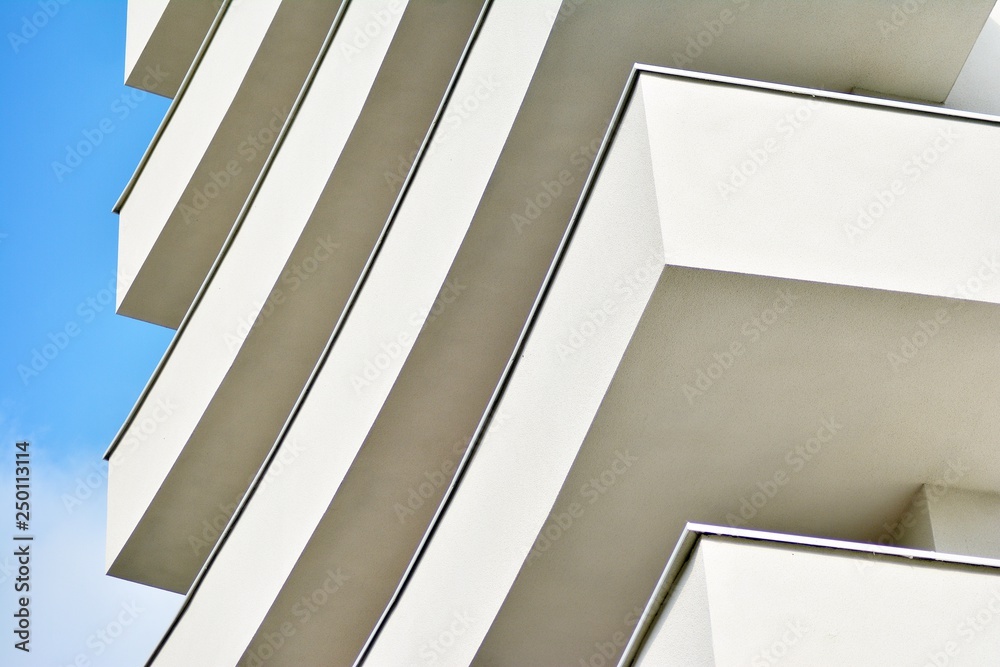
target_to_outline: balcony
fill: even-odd
[[[384,238],[393,208],[418,148],[429,130],[482,9],[465,1],[403,7],[394,0],[388,0],[376,11],[362,3],[351,5],[316,76],[330,86],[306,96],[301,111],[310,123],[292,123],[298,140],[289,160],[283,146],[198,304],[184,323],[110,452],[108,560],[110,574],[179,591],[187,590],[295,410],[330,337],[334,335]],[[354,40],[373,22],[372,14],[396,16],[380,39],[358,53]],[[154,415],[164,400],[177,407],[160,425]],[[423,41],[432,26],[440,26],[433,44]],[[155,433],[145,433],[150,423],[156,423]]]
[[[200,47],[209,35],[220,8],[224,3],[219,0],[212,2],[190,2],[186,0],[131,0],[127,6],[125,81],[127,85],[171,98],[175,96],[184,77],[193,64]]]
[[[619,667],[670,665],[774,665],[780,662],[832,667],[849,664],[883,664],[977,666],[993,662],[1000,644],[1000,561],[952,556],[937,553],[690,524],[681,539],[659,583],[634,632],[629,628],[607,640],[594,642],[595,656],[605,656],[630,633],[632,637]]]
[[[412,628],[447,621],[459,602],[475,606],[477,622],[448,660],[523,654],[513,660],[558,662],[578,648],[552,608],[527,631],[515,625],[524,608],[542,609],[537,597],[566,586],[577,554],[531,554],[563,487],[570,496],[596,473],[600,498],[636,461],[607,435],[636,418],[662,428],[649,414],[683,415],[690,407],[646,375],[622,393],[612,395],[612,378],[654,368],[672,378],[692,359],[738,356],[727,336],[749,307],[801,314],[733,391],[717,390],[712,418],[687,414],[667,440],[678,441],[710,423],[723,425],[708,434],[720,465],[743,432],[723,422],[733,413],[757,428],[744,446],[769,445],[772,458],[804,425],[776,411],[755,424],[748,407],[764,388],[783,401],[815,402],[825,387],[783,387],[787,368],[854,385],[865,373],[839,345],[846,331],[879,322],[859,345],[875,356],[914,313],[970,302],[971,322],[945,330],[974,339],[993,323],[995,292],[951,293],[959,262],[997,240],[984,216],[998,209],[987,185],[997,174],[970,172],[998,143],[990,121],[930,109],[648,68],[632,82],[595,177],[586,181],[627,72],[637,58],[790,83],[944,101],[991,5],[928,3],[901,42],[877,28],[892,6],[868,4],[816,24],[815,7],[794,3],[737,18],[702,3],[649,11],[641,32],[609,6],[584,4],[562,17],[555,2],[537,19],[527,48],[513,56],[498,38],[521,20],[500,0],[491,7],[450,103],[463,105],[497,66],[517,62],[513,88],[490,100],[493,128],[461,124],[464,151],[432,142],[418,159],[408,194],[395,199],[429,122],[434,90],[439,100],[477,13],[446,39],[435,30],[434,88],[408,68],[435,21],[403,18],[380,73],[348,90],[374,89],[334,161],[310,161],[308,145],[331,140],[317,122],[295,142],[299,162],[280,165],[302,120],[297,117],[241,224],[178,333],[175,344],[118,441],[133,445],[111,452],[113,519],[108,521],[111,573],[181,591],[195,580],[184,610],[156,656],[157,664],[186,664],[210,643],[214,662],[244,660],[293,614],[298,601],[336,579],[322,612],[337,622],[311,624],[280,652],[286,664],[343,658],[418,655]],[[918,240],[897,231],[848,253],[843,204],[853,195],[881,194],[881,176],[910,151],[909,135],[947,142],[956,127],[971,140],[939,144],[939,157],[965,165],[960,179],[945,177],[923,195],[894,192],[893,216],[917,215]],[[943,451],[929,446],[924,469],[903,471],[851,519],[821,528],[876,537],[870,521],[904,506]],[[906,259],[912,248],[926,248],[944,191],[963,201],[962,240],[940,265]],[[668,465],[657,459],[642,476],[648,506],[634,495],[584,519],[606,531],[624,506],[654,513],[663,499],[652,478]],[[691,507],[680,502],[657,530],[644,531],[635,554],[644,569],[663,555],[648,544],[674,538]],[[811,359],[795,347],[833,305],[839,328],[827,335],[839,358]],[[435,515],[474,434],[480,450],[443,518]],[[268,298],[311,257],[319,268],[285,305]],[[556,255],[564,258],[523,351],[518,343]],[[178,416],[152,436],[143,431],[165,400]],[[223,608],[235,628],[223,641],[203,635]],[[683,54],[716,21],[726,29],[694,58]],[[313,255],[328,237],[345,256],[337,268]],[[809,55],[844,46],[863,54],[864,63]],[[824,217],[836,231],[802,232],[801,216]],[[918,415],[936,396],[915,391],[903,413]],[[415,509],[407,493],[430,479],[442,479]],[[603,631],[615,610],[598,610],[580,629]],[[847,215],[865,241],[885,226]],[[618,587],[614,604],[649,594],[637,585]],[[221,533],[226,534],[213,566],[194,578]],[[704,496],[682,484],[677,490],[701,512]],[[543,568],[543,579],[525,585],[517,568]],[[418,113],[395,93],[423,90]],[[710,491],[739,516],[722,480]],[[874,420],[853,446],[891,428]],[[572,217],[579,225],[564,255],[559,244]],[[501,400],[492,404],[514,358],[520,359]],[[338,105],[330,87],[312,119]],[[279,535],[288,548],[265,553],[259,545]],[[356,364],[379,356],[374,379]],[[599,417],[611,426],[591,437],[587,429]],[[450,284],[463,295],[439,309]],[[776,514],[793,526],[811,514]],[[493,407],[494,429],[476,431]],[[249,489],[244,513],[230,521],[237,504]],[[589,608],[577,599],[567,624]],[[387,620],[381,615],[398,594],[399,607]],[[417,553],[425,556],[412,578],[408,569]],[[815,305],[798,308],[800,287]],[[160,298],[148,293],[134,302],[144,307]],[[153,268],[141,250],[128,255]],[[440,529],[426,546],[429,525]]]
[[[301,104],[263,183],[210,278],[210,286],[185,320],[142,396],[109,451],[108,565],[110,574],[180,592],[186,591],[252,479],[305,380],[292,374],[294,386],[276,380],[297,370],[306,377],[319,355],[293,343],[301,328],[284,337],[257,335],[267,321],[278,316],[274,310],[299,295],[303,272],[314,278],[320,264],[342,263],[349,247],[329,229],[305,231],[309,220],[330,214],[323,193],[351,138],[396,31],[404,5],[388,0],[375,7],[391,18],[363,50],[351,51],[356,32],[370,22],[373,7],[359,4],[359,11],[348,11]],[[341,289],[350,290],[357,276],[348,278]]]
[[[996,463],[995,350],[1000,322],[1000,197],[992,184],[1000,174],[986,156],[1000,147],[997,119],[928,107],[640,67],[575,220],[571,237],[494,414],[501,423],[481,434],[476,453],[371,655],[419,655],[420,641],[460,609],[478,620],[448,654],[457,663],[574,664],[592,654],[594,637],[612,636],[653,587],[666,554],[688,520],[876,543],[923,486],[956,477],[963,488],[1000,490],[1000,468]]]
[[[120,217],[117,313],[177,329],[226,241],[326,39],[336,25],[342,3],[316,0],[229,2],[188,84],[178,95],[116,207]]]

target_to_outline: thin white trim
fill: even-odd
[[[113,213],[120,213],[122,207],[134,188],[138,179],[181,101],[216,32],[233,0],[223,0],[218,12],[194,57],[191,64],[181,82],[163,118],[133,173],[112,209]]]
[[[850,541],[696,523],[688,522],[666,565],[629,641],[617,667],[632,667],[652,627],[659,615],[665,602],[702,537],[719,537],[785,544],[811,548],[846,551],[875,556],[883,556],[931,562],[1000,569],[1000,559],[944,553]]]

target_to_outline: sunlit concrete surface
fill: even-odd
[[[120,216],[117,312],[176,329],[207,275],[266,160],[327,37],[336,27],[342,4],[339,0],[247,0],[228,3],[217,29],[181,97],[175,103],[117,205]]]
[[[1000,129],[995,122],[810,95],[649,73],[640,77],[500,406],[506,424],[485,437],[468,473],[483,476],[460,487],[435,539],[444,540],[452,520],[459,532],[439,547],[453,570],[454,587],[438,578],[432,588],[441,608],[470,608],[492,621],[476,662],[558,662],[586,650],[588,637],[610,634],[654,582],[659,560],[690,519],[875,542],[922,484],[944,479],[974,489],[998,489],[1000,471],[993,456],[997,426],[990,383],[1000,312],[999,203],[986,153],[1000,148]],[[495,597],[464,593],[470,582],[489,580]],[[493,509],[478,522],[458,507],[466,504]],[[512,532],[495,531],[495,516],[506,516]],[[937,170],[916,167],[926,150]],[[519,553],[514,552],[514,531],[523,535]],[[424,563],[437,560],[432,542]]]
[[[425,318],[438,315],[464,294],[462,284],[438,292],[492,167],[518,109],[547,33],[545,15],[554,5],[527,12],[515,0],[496,1],[480,31],[426,151],[417,164],[411,184],[395,216],[390,233],[352,311],[293,424],[280,445],[263,486],[258,489],[216,561],[207,574],[154,664],[184,664],[198,654],[212,629],[209,619],[229,613],[233,641],[217,648],[220,662],[249,659],[268,647],[262,616],[270,607],[291,599],[287,617],[298,626],[303,617],[295,608],[302,596],[311,596],[330,571],[341,573],[343,585],[271,661],[319,661],[333,643],[346,655],[371,631],[381,610],[369,604],[382,586],[385,600],[395,586],[388,573],[393,555],[400,573],[412,555],[413,544],[385,534],[393,528],[418,540],[426,529],[426,521],[391,514],[394,500],[409,501],[390,480],[374,479],[351,466]],[[293,557],[306,547],[334,497],[348,476],[390,504],[388,509],[353,508],[342,512],[357,523],[348,546],[336,559],[321,551],[310,561]],[[282,541],[296,547],[282,551],[257,548],[279,526]],[[287,506],[296,508],[296,521],[282,522],[279,516]],[[231,615],[232,596],[244,596],[239,615]],[[461,457],[460,443],[452,443],[452,470]],[[244,581],[252,575],[258,584],[248,592]],[[413,467],[416,451],[400,463]],[[387,471],[392,459],[383,459],[378,468]],[[403,285],[397,280],[400,270],[409,277]]]
[[[259,346],[284,347],[308,373],[317,356],[289,343],[300,330],[253,340],[249,334],[288,299],[294,298],[303,281],[313,276],[320,262],[335,262],[342,241],[329,231],[302,236],[310,216],[323,216],[318,203],[361,113],[406,3],[393,0],[356,2],[345,16],[340,37],[336,35],[280,150],[231,245],[227,248],[205,294],[182,327],[110,455],[112,469],[109,496],[108,560],[112,574],[182,592],[188,587],[259,466],[288,410],[276,416],[279,425],[268,427],[265,414],[238,415],[238,406],[252,403],[245,392],[256,388],[263,402],[284,406],[294,401],[303,385],[289,387],[283,398],[277,394],[276,373],[288,371],[288,361],[279,369],[260,364],[240,364],[241,354],[259,360],[272,357]],[[354,54],[355,30],[362,30],[376,10],[389,17],[381,33]],[[169,495],[169,479],[183,478],[185,488],[193,476],[205,475],[214,482],[196,487],[206,498],[178,489],[179,495]],[[222,461],[220,470],[205,466],[203,457],[214,451]],[[238,385],[239,395],[226,395],[226,386]],[[259,347],[251,353],[243,350],[248,341]],[[185,510],[178,512],[176,502],[184,502]],[[254,437],[264,443],[253,448]]]
[[[1000,537],[993,528],[1000,519],[1000,494],[972,491],[955,486],[949,487],[940,483],[923,484],[914,496],[907,510],[900,515],[897,521],[885,525],[887,542],[892,541],[898,545],[947,553],[968,554],[1000,559]]]
[[[880,545],[900,544],[966,559],[996,556],[1000,547],[981,532],[996,513],[994,362],[1000,299],[998,145],[997,114],[1000,14],[991,0],[859,1],[726,0],[661,2],[465,0],[235,0],[185,15],[175,0],[137,0],[129,11],[128,79],[136,86],[144,61],[185,61],[169,114],[121,199],[119,313],[178,328],[170,348],[109,450],[108,563],[110,574],[188,594],[149,664],[437,664],[441,665],[616,664],[640,626],[672,549],[690,521]],[[709,580],[700,554],[678,602],[692,660],[735,659],[763,634],[707,619]],[[755,550],[745,560],[762,573],[780,569],[780,548]],[[934,622],[930,609],[914,611],[914,624]],[[888,594],[873,619],[900,602]],[[828,566],[817,557],[802,578]]]
[[[135,0],[128,3],[125,54],[125,81],[127,85],[171,98],[175,96],[186,74],[193,64],[200,47],[209,36],[211,26],[223,4],[222,0],[209,0],[201,3],[188,0]]]
[[[1000,610],[1000,561],[937,557],[934,553],[893,549],[869,549],[865,545],[749,531],[728,531],[708,526],[691,526],[674,552],[671,564],[637,629],[626,628],[611,640],[593,642],[594,655],[610,654],[616,640],[632,635],[630,650],[619,666],[689,665],[694,666],[802,664],[831,667],[848,664],[957,665],[972,667],[991,663],[1000,644],[1000,625],[994,622]]]

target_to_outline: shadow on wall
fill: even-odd
[[[953,88],[945,103],[945,107],[966,111],[1000,115],[1000,87],[996,86],[997,74],[1000,69],[1000,5],[998,5],[988,20]]]

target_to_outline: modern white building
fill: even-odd
[[[195,6],[185,0],[131,0],[129,7],[126,80],[137,85],[151,68],[174,103],[120,200],[119,313],[176,328],[176,336],[109,450],[108,574],[186,594],[180,612],[150,659],[149,665],[591,665],[992,665],[1000,658],[1000,356],[1000,18],[994,0],[233,0]]]

